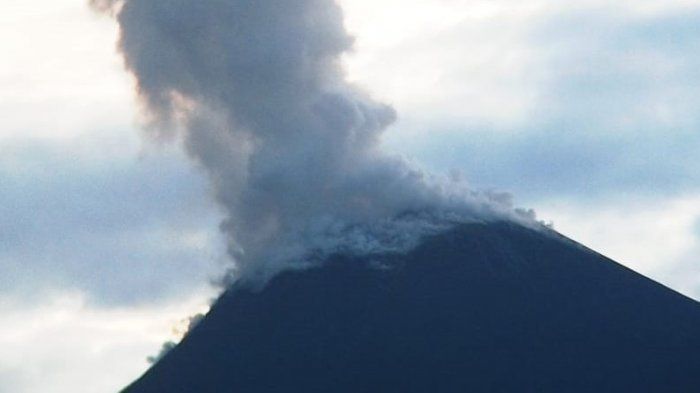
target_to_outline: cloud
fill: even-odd
[[[91,301],[82,293],[71,291],[58,291],[39,306],[28,308],[0,295],[0,312],[3,316],[3,322],[0,328],[0,346],[4,349],[0,354],[0,391],[18,393],[50,392],[57,393],[81,392],[108,393],[119,391],[146,370],[149,365],[146,360],[148,355],[156,353],[162,342],[168,339],[180,339],[169,332],[178,325],[183,315],[202,311],[202,305],[207,299],[200,294],[156,305],[146,305],[107,309],[91,306]]]
[[[94,135],[56,141],[22,139],[0,143],[0,183],[4,186],[0,198],[0,265],[4,274],[0,278],[1,294],[21,296],[30,303],[41,299],[47,291],[63,288],[85,291],[94,302],[119,305],[158,301],[198,290],[223,271],[223,244],[216,230],[220,215],[208,202],[208,190],[201,176],[187,165],[181,154],[163,149],[140,156],[138,142],[125,133],[121,136]]]
[[[700,152],[700,134],[675,135],[641,129],[639,134],[625,135],[570,128],[563,132],[562,128],[540,130],[522,129],[517,131],[483,130],[443,132],[437,137],[420,137],[392,148],[412,155],[433,169],[456,168],[463,170],[467,178],[478,187],[509,188],[528,203],[559,197],[565,197],[594,200],[627,195],[631,197],[655,197],[674,196],[696,189],[700,172],[696,158]]]
[[[482,95],[491,97],[491,90],[511,98],[503,100],[505,122],[499,114],[481,111],[472,116],[469,108],[479,97],[451,97],[468,109],[431,112],[399,124],[395,132],[387,135],[386,144],[391,150],[414,156],[431,168],[460,168],[476,186],[508,188],[528,203],[554,196],[562,196],[593,199],[619,195],[671,196],[695,190],[699,181],[700,165],[695,158],[700,152],[700,101],[698,97],[700,57],[697,53],[700,8],[671,8],[655,13],[628,10],[624,7],[599,4],[594,7],[548,7],[527,19],[527,29],[519,28],[524,34],[492,49],[495,58],[506,59],[520,52],[522,61],[512,69],[513,84],[482,89]],[[467,85],[483,76],[466,73],[450,74],[443,70],[445,78],[435,89],[443,85]],[[508,117],[513,107],[508,101],[529,100],[517,117]],[[466,32],[460,27],[440,33],[456,42]],[[490,46],[499,40],[486,32],[477,30],[475,34]],[[460,49],[469,63],[471,46],[466,44]],[[488,75],[499,76],[501,68]],[[517,30],[517,24],[503,29]],[[459,68],[459,61],[447,68]]]
[[[0,51],[5,59],[0,67],[0,114],[0,138],[29,137],[55,138],[76,136],[89,131],[130,127],[134,112],[131,91],[132,84],[127,74],[120,72],[121,62],[110,44],[116,40],[116,28],[107,19],[95,17],[82,1],[60,0],[37,0],[30,3],[22,0],[5,0],[0,7]]]
[[[463,220],[509,218],[527,220],[487,193],[479,194],[437,179],[410,166],[400,158],[386,155],[378,147],[378,140],[397,115],[392,108],[371,98],[367,93],[346,81],[340,57],[351,49],[353,40],[344,29],[342,9],[332,0],[246,2],[242,1],[173,1],[168,3],[137,0],[119,1],[116,16],[121,29],[120,48],[128,68],[137,78],[139,94],[146,106],[153,126],[162,133],[180,135],[188,152],[209,175],[218,200],[228,215],[222,227],[229,238],[229,249],[237,264],[237,274],[251,280],[264,279],[278,270],[294,266],[305,266],[305,255],[338,251],[364,251],[349,246],[373,244],[345,239],[343,235],[365,227],[367,237],[388,226],[404,213],[434,211],[461,216]],[[373,236],[376,245],[389,236]],[[424,234],[420,229],[413,236]]]
[[[662,199],[652,198],[622,198],[622,201],[599,201],[594,205],[577,199],[561,198],[549,202],[547,206],[541,208],[542,214],[554,220],[557,230],[616,260],[683,293],[696,299],[700,298],[700,273],[698,269],[698,251],[700,251],[700,237],[697,232],[697,224],[700,220],[700,192]]]

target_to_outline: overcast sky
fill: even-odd
[[[460,172],[475,187],[512,192],[518,205],[532,208],[559,231],[697,300],[700,295],[700,142],[700,1],[680,0],[469,1],[465,0],[343,0],[348,28],[356,37],[355,51],[346,57],[348,77],[397,109],[400,119],[385,135],[384,148],[436,173]],[[218,226],[222,214],[213,202],[204,176],[174,145],[148,141],[141,133],[133,79],[124,70],[115,49],[117,30],[112,19],[92,13],[84,0],[2,0],[0,10],[0,208],[0,392],[115,392],[146,369],[146,357],[156,353],[163,341],[177,338],[189,315],[203,311],[215,292],[209,283],[228,264]]]

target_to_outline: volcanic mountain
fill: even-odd
[[[235,285],[220,297],[209,313],[181,342],[124,392],[131,393],[167,392],[172,393],[259,393],[274,392],[317,393],[497,392],[700,392],[700,304],[640,275],[548,229],[530,229],[514,223],[461,224],[444,233],[425,238],[419,246],[408,253],[362,257],[335,255],[318,267],[278,274],[263,289],[251,290]]]

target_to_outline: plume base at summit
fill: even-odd
[[[255,291],[235,286],[226,292],[186,338],[124,392],[131,393],[168,392],[257,392],[379,392],[694,392],[700,385],[700,304],[552,232],[540,231],[512,223],[462,224],[444,233],[427,237],[411,252],[404,254],[380,254],[368,256],[336,255],[315,268],[279,273],[263,289]]]

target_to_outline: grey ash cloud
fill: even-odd
[[[344,27],[342,10],[333,0],[221,0],[117,1],[93,0],[94,6],[115,16],[121,28],[120,47],[127,69],[135,75],[152,133],[181,140],[187,152],[208,173],[217,199],[227,212],[222,227],[228,239],[230,253],[236,263],[235,276],[253,280],[268,277],[281,269],[305,265],[308,255],[341,250],[364,252],[405,249],[420,235],[441,228],[445,218],[459,221],[504,218],[531,220],[530,215],[515,213],[508,198],[496,194],[471,192],[462,182],[445,180],[422,172],[408,165],[402,158],[383,153],[380,148],[381,133],[397,118],[391,106],[373,100],[368,93],[346,81],[340,57],[352,48],[353,40]]]

